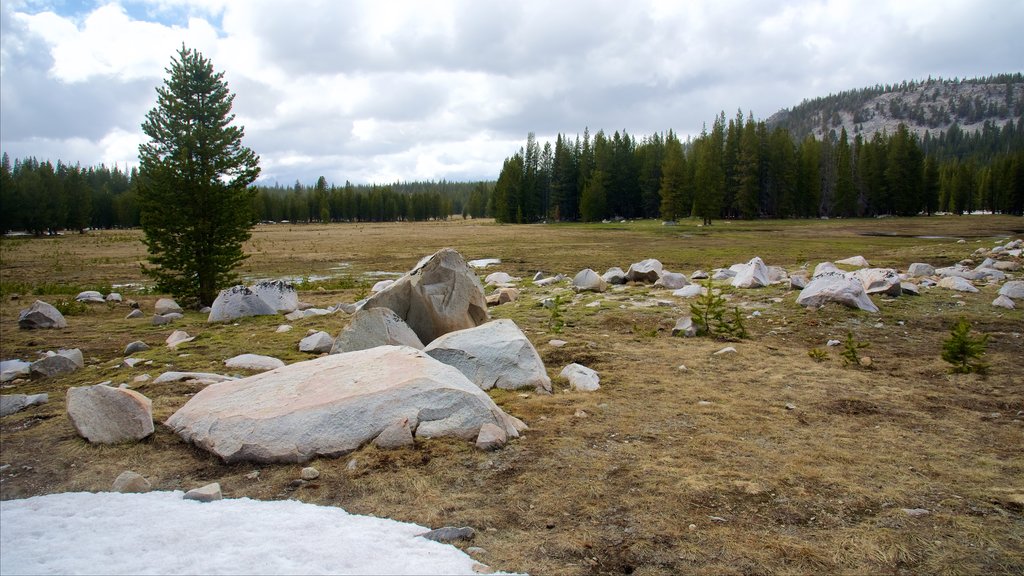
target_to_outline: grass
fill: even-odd
[[[497,452],[477,452],[470,443],[451,440],[420,441],[414,450],[384,452],[369,446],[342,458],[316,460],[321,478],[295,489],[301,465],[227,465],[178,439],[163,426],[141,443],[110,447],[92,446],[77,436],[64,415],[64,393],[69,386],[127,383],[153,400],[155,420],[163,422],[197,390],[192,384],[133,383],[134,376],[174,369],[225,373],[222,360],[243,352],[274,355],[290,363],[309,357],[297,351],[297,342],[310,328],[337,334],[348,320],[342,315],[300,319],[289,333],[275,333],[283,317],[263,317],[212,326],[191,310],[173,326],[153,327],[147,319],[125,321],[126,305],[91,305],[62,331],[18,331],[17,314],[29,298],[0,301],[0,357],[30,359],[47,348],[82,347],[88,367],[66,378],[21,383],[4,392],[50,392],[50,403],[2,419],[0,433],[0,497],[5,499],[72,490],[105,490],[125,468],[144,474],[158,490],[185,489],[218,480],[228,497],[291,498],[432,526],[469,525],[477,529],[478,560],[497,568],[543,574],[632,573],[1019,573],[1024,570],[1024,455],[1021,450],[1024,397],[1024,314],[990,307],[997,288],[985,285],[977,295],[925,289],[920,297],[876,298],[878,315],[831,306],[810,312],[794,304],[796,294],[781,286],[744,291],[716,285],[743,314],[751,338],[733,343],[737,355],[711,356],[725,344],[710,338],[671,338],[675,319],[689,312],[688,302],[642,285],[576,296],[563,286],[537,288],[524,279],[520,301],[490,309],[494,318],[513,318],[533,341],[555,382],[555,395],[492,390],[496,403],[531,426],[524,436]],[[949,265],[1022,230],[1019,217],[944,218],[716,223],[707,229],[688,221],[671,228],[648,222],[602,225],[499,226],[484,221],[257,227],[242,274],[253,277],[327,276],[341,267],[352,282],[306,286],[299,298],[319,306],[355,301],[377,272],[403,271],[440,246],[453,246],[468,259],[498,257],[504,262],[495,269],[526,279],[538,270],[570,275],[587,266],[599,271],[656,256],[669,270],[687,273],[744,262],[755,256],[788,269],[863,254],[873,265],[906,267],[911,261]],[[82,285],[144,283],[137,264],[145,255],[136,230],[0,242],[2,281],[68,286],[67,299]],[[940,355],[951,322],[965,316],[978,334],[988,334],[988,375],[950,374]],[[824,342],[847,336],[871,344],[872,370],[849,370]],[[602,388],[596,393],[569,392],[557,373],[571,361],[599,370]],[[123,346],[138,338],[153,347],[137,355],[153,364],[119,368]],[[197,339],[172,351],[161,344],[172,329],[184,329]],[[551,311],[538,302],[560,295],[561,332],[551,331]],[[133,296],[148,313],[159,294]],[[926,508],[930,514],[911,518],[903,508]],[[50,267],[54,253],[63,255],[59,274]],[[807,354],[814,347],[826,352],[820,363]],[[547,344],[554,337],[568,342],[563,348]]]

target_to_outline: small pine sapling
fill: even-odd
[[[870,343],[858,341],[853,336],[852,332],[848,332],[847,336],[843,343],[843,349],[840,353],[844,366],[854,365],[855,366],[860,364],[859,350],[870,346]]]
[[[952,325],[950,338],[944,341],[941,355],[942,359],[951,364],[951,372],[965,374],[974,372],[983,374],[987,368],[987,364],[980,359],[985,353],[988,339],[988,335],[982,335],[976,338],[970,335],[971,325],[966,318],[961,317]]]
[[[827,359],[828,355],[826,351],[819,348],[812,348],[808,350],[808,356],[817,362],[821,362]]]
[[[742,315],[737,307],[733,307],[730,314],[726,307],[726,299],[720,294],[716,294],[713,290],[710,277],[706,282],[704,293],[697,297],[690,305],[691,316],[697,328],[698,334],[730,340],[746,339],[749,335],[743,323]]]
[[[556,334],[561,333],[564,326],[564,322],[561,307],[561,296],[556,296],[551,303],[553,303],[550,310],[549,325],[549,329]]]

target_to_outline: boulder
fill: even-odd
[[[560,377],[565,378],[569,381],[570,387],[575,390],[589,392],[598,390],[600,387],[599,383],[600,381],[599,374],[595,371],[582,365],[575,363],[571,363],[563,368],[560,373]]]
[[[768,274],[768,279],[771,284],[786,282],[789,276],[787,272],[783,267],[777,266],[767,266]]]
[[[520,295],[520,291],[515,288],[500,288],[493,293],[487,296],[486,301],[489,306],[495,306],[516,301]]]
[[[226,381],[236,380],[238,378],[213,373],[197,372],[168,371],[163,373],[153,380],[153,384],[158,384],[181,381],[197,381],[202,383],[209,384]]]
[[[278,280],[270,281],[266,280],[258,282],[250,288],[253,293],[268,304],[276,312],[292,312],[299,308],[298,294],[294,286],[290,283],[283,280]]]
[[[672,295],[677,297],[688,298],[699,296],[705,293],[706,288],[697,284],[690,284],[672,292]]]
[[[107,294],[105,298],[105,302],[119,303],[123,301],[123,297],[120,293],[112,292]]]
[[[174,312],[182,313],[183,309],[171,298],[159,298],[154,307],[154,313],[161,315]]]
[[[900,282],[901,294],[908,295],[916,296],[920,295],[920,290],[918,285],[911,282]]]
[[[98,384],[93,386],[70,388],[67,393],[67,412],[72,424],[78,433],[92,443],[109,444],[142,439],[154,432],[152,416],[151,401],[137,391]]]
[[[549,277],[542,278],[533,282],[534,285],[540,287],[547,286],[561,282],[565,280],[565,276],[561,274],[557,274],[557,275]]]
[[[857,308],[870,312],[878,312],[878,309],[865,292],[862,284],[856,277],[852,277],[840,272],[828,272],[815,276],[800,293],[796,300],[797,304],[807,307],[819,307],[831,302],[836,302],[852,308]]]
[[[265,315],[274,315],[278,312],[272,305],[262,298],[253,290],[244,286],[238,285],[221,291],[213,303],[207,321],[211,323],[232,321],[243,317]],[[274,289],[270,288],[263,290],[268,294],[272,295]],[[297,307],[297,295],[294,301]]]
[[[126,316],[125,319],[132,319],[144,317],[145,315],[140,309],[136,308],[131,310]]]
[[[868,261],[862,256],[859,255],[836,261],[835,264],[840,265],[853,267],[860,268],[864,268],[869,266]]]
[[[484,281],[486,285],[508,284],[519,281],[520,278],[512,276],[504,272],[494,272],[485,277]]]
[[[551,383],[542,360],[534,347],[514,322],[508,319],[500,319],[476,327],[445,334],[429,344],[424,351],[433,358],[456,368],[484,391],[494,387],[508,390],[530,388],[543,392],[551,392]]]
[[[412,429],[408,418],[403,418],[388,426],[373,440],[373,444],[379,449],[388,450],[414,446],[415,442]]]
[[[692,337],[696,336],[697,332],[696,326],[695,326],[691,317],[687,316],[686,317],[678,318],[672,331],[672,336]]]
[[[935,275],[935,269],[932,265],[925,263],[911,263],[907,270],[907,275],[911,277],[931,276]]]
[[[1015,305],[1014,301],[1010,298],[1006,296],[1002,295],[998,295],[991,304],[992,306],[999,307],[1011,310],[1015,309]]]
[[[79,302],[92,303],[105,303],[106,301],[103,294],[100,291],[88,290],[87,291],[83,291],[76,295],[75,300]]]
[[[845,273],[844,271],[839,269],[834,263],[825,261],[818,264],[815,268],[811,276],[812,278],[828,272]]]
[[[731,269],[714,269],[711,278],[712,280],[719,281],[729,280],[730,282],[736,276],[737,272]]]
[[[280,359],[268,356],[247,353],[235,356],[225,361],[225,367],[230,368],[265,371],[271,370],[285,366],[285,363]]]
[[[8,394],[0,395],[0,417],[8,416],[31,406],[40,405],[44,404],[48,402],[48,394],[42,393],[33,395],[19,394]]]
[[[369,298],[363,308],[385,307],[392,310],[407,323],[417,335],[421,342],[428,343],[443,334],[480,325],[488,319],[487,307],[482,284],[458,252],[450,248],[445,248],[420,261],[413,269],[387,288]]]
[[[39,360],[31,364],[30,369],[30,376],[34,378],[40,378],[51,377],[74,372],[84,367],[84,359],[80,349],[72,349],[70,350],[60,350],[56,353],[51,352]]]
[[[145,351],[151,349],[144,341],[137,340],[132,342],[127,345],[123,353],[123,356],[129,356],[137,352]]]
[[[698,269],[693,272],[690,276],[691,281],[693,280],[708,279],[710,274],[702,270]]]
[[[349,323],[333,342],[329,352],[333,354],[362,350],[385,345],[393,345],[408,346],[418,349],[422,349],[423,345],[416,334],[396,313],[387,308],[372,308],[361,310],[355,313]]]
[[[945,276],[939,281],[938,286],[944,288],[960,292],[969,292],[973,293],[979,291],[970,281],[965,278],[957,276]]]
[[[666,271],[664,271],[660,277],[654,284],[655,287],[659,287],[671,290],[675,290],[687,286],[689,282],[684,274]]]
[[[652,284],[660,278],[663,270],[663,266],[661,262],[652,258],[631,264],[626,274],[627,281],[651,283]]]
[[[892,296],[899,296],[902,292],[900,280],[898,272],[893,269],[867,268],[863,268],[851,273],[862,283],[866,294],[884,294]]]
[[[485,268],[489,266],[494,265],[501,264],[501,260],[496,258],[487,258],[474,260],[469,261],[467,265],[472,268]]]
[[[799,289],[801,290],[807,286],[808,280],[806,273],[802,272],[800,273],[795,273],[789,277],[790,283],[790,287],[793,289]]]
[[[627,283],[627,281],[625,272],[620,267],[610,267],[601,277],[609,284],[618,285]]]
[[[222,490],[219,483],[215,482],[203,486],[199,488],[191,489],[184,494],[183,499],[188,500],[192,500],[200,502],[211,502],[223,499]]]
[[[36,300],[30,307],[21,311],[18,320],[18,326],[22,329],[62,329],[67,327],[67,323],[64,317],[56,308],[49,304],[40,300]]]
[[[766,265],[760,257],[754,257],[739,269],[736,274],[731,283],[733,287],[742,288],[754,288],[768,286],[770,283],[769,272]]]
[[[193,341],[196,338],[193,336],[189,336],[188,333],[182,330],[174,330],[165,341],[166,346],[173,349],[178,347],[181,344]]]
[[[197,393],[165,423],[182,438],[217,455],[226,462],[305,462],[317,456],[339,456],[362,447],[392,424],[406,417],[417,437],[454,437],[476,440],[482,425],[490,422],[505,430],[508,437],[517,437],[525,425],[504,413],[485,393],[453,367],[438,362],[421,351],[409,347],[383,346],[372,349],[326,356],[239,380],[211,385]]]
[[[1014,300],[1019,300],[1024,299],[1024,281],[1018,280],[1013,280],[1005,283],[998,292],[999,295],[1005,296]]]
[[[478,449],[485,450],[493,450],[503,447],[507,440],[507,435],[504,429],[492,423],[486,423],[481,426],[475,444]]]
[[[157,326],[166,325],[171,323],[175,320],[180,319],[184,316],[180,313],[175,313],[171,313],[163,314],[156,314],[153,316],[151,321],[152,325]]]
[[[122,493],[144,493],[151,491],[151,484],[141,475],[132,471],[124,471],[115,479],[110,491]]]
[[[0,382],[8,382],[17,378],[26,377],[30,376],[30,371],[31,363],[17,359],[0,361]]]
[[[977,271],[958,264],[958,265],[936,269],[934,274],[942,278],[951,277],[957,277],[972,281],[981,279],[984,274],[977,272]]]
[[[574,291],[579,292],[589,291],[598,293],[606,291],[608,283],[592,269],[586,268],[577,273],[571,282],[571,286]]]
[[[334,344],[334,338],[326,332],[322,331],[318,331],[303,338],[299,344],[299,351],[316,354],[327,353],[331,351]]]

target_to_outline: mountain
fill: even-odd
[[[929,79],[922,81],[904,81],[899,84],[872,87],[846,91],[805,101],[791,109],[783,109],[766,120],[769,128],[780,126],[788,129],[795,139],[802,139],[811,133],[819,139],[833,129],[838,134],[844,126],[850,137],[860,133],[868,140],[877,132],[885,131],[891,135],[901,122],[920,137],[929,130],[933,136],[957,124],[965,133],[980,130],[987,121],[1000,128],[1010,122],[1018,122],[1024,114],[1024,74],[1015,73],[970,79]]]

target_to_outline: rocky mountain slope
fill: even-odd
[[[767,120],[769,127],[781,126],[787,128],[796,137],[802,138],[809,134],[820,137],[832,130],[839,132],[844,126],[850,136],[861,133],[866,139],[884,130],[891,134],[901,122],[922,137],[927,130],[934,135],[947,130],[955,123],[965,131],[981,130],[986,121],[1000,127],[1010,122],[1019,122],[1024,114],[1024,74],[1014,73],[973,79],[934,79],[930,77],[926,80],[852,90],[804,101],[796,107],[779,111]]]

